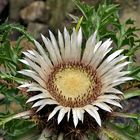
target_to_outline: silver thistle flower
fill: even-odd
[[[100,115],[98,111],[99,109],[104,110],[108,112],[112,111],[111,105],[121,107],[119,101],[120,97],[118,95],[123,93],[114,87],[127,81],[132,79],[132,78],[125,76],[130,72],[126,71],[122,71],[125,66],[130,63],[124,61],[127,57],[120,53],[124,50],[118,50],[111,54],[110,55],[111,48],[110,46],[112,42],[111,39],[109,39],[102,43],[102,41],[96,42],[96,32],[87,40],[86,45],[83,52],[81,48],[82,44],[82,32],[81,28],[77,33],[74,28],[71,36],[65,27],[63,35],[59,30],[58,33],[58,43],[52,32],[50,32],[50,39],[46,38],[42,35],[42,38],[46,48],[44,49],[36,40],[35,43],[38,51],[34,50],[31,50],[24,52],[25,58],[20,61],[29,66],[32,70],[23,70],[19,72],[33,79],[33,83],[26,83],[20,86],[28,88],[28,92],[39,91],[40,93],[29,98],[27,103],[32,102],[34,103],[32,107],[38,107],[37,112],[49,105],[56,105],[53,111],[49,114],[48,121],[58,112],[57,123],[59,124],[66,114],[68,122],[71,114],[72,115],[74,126],[77,127],[79,121],[83,122],[85,112],[95,119],[97,123],[101,126],[101,120]]]

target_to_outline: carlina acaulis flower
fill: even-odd
[[[122,108],[119,102],[121,97],[119,95],[124,93],[115,88],[115,87],[133,78],[126,76],[129,72],[123,70],[125,66],[130,63],[125,61],[127,57],[122,54],[123,50],[118,50],[112,53],[111,54],[112,47],[110,47],[112,42],[111,39],[108,39],[104,42],[101,41],[97,42],[96,37],[97,31],[91,35],[87,41],[83,50],[82,49],[82,31],[81,27],[77,32],[74,28],[71,36],[65,27],[64,29],[64,34],[58,31],[58,35],[57,40],[51,31],[49,31],[50,39],[45,37],[41,35],[45,46],[44,48],[36,41],[34,41],[37,48],[37,50],[29,50],[23,53],[26,57],[20,61],[29,66],[30,70],[28,69],[21,70],[20,73],[31,78],[33,82],[26,83],[20,86],[20,88],[26,87],[28,92],[34,92],[38,94],[32,94],[26,103],[33,102],[32,108],[35,108],[37,114],[42,111],[49,115],[46,118],[49,123],[54,117],[57,117],[57,125],[59,125],[64,118],[66,122],[72,121],[76,129],[79,123],[84,123],[87,115],[92,119],[100,126],[102,121],[102,112],[112,112],[112,105]],[[54,108],[49,113],[47,108],[51,107],[50,106]]]

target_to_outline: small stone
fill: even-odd
[[[20,15],[21,18],[26,21],[34,21],[41,18],[42,17],[45,10],[45,3],[42,1],[36,1],[34,2],[33,2],[28,6],[21,10]]]
[[[34,1],[35,0],[9,0],[10,9],[8,10],[10,10],[9,13],[9,17],[10,21],[14,21],[14,22],[19,20],[20,16],[20,12],[21,8],[26,6],[30,4],[30,3]]]

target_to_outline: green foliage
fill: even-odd
[[[104,3],[100,5],[97,7],[90,6],[86,4],[81,3],[79,0],[75,0],[74,2],[83,15],[83,18],[81,24],[80,24],[83,30],[86,39],[87,38],[96,30],[98,31],[98,40],[103,40],[109,38],[110,38],[113,40],[114,46],[114,50],[117,49],[124,48],[125,46],[125,51],[124,53],[128,55],[130,57],[134,56],[134,54],[140,47],[140,40],[137,35],[136,33],[139,29],[135,27],[134,22],[135,24],[135,21],[131,19],[129,19],[124,23],[120,23],[120,19],[119,14],[118,5],[112,4],[108,4]],[[77,23],[78,24],[79,24],[79,20],[75,20],[76,19],[78,19],[78,16],[77,18],[75,17],[74,19]]]
[[[128,69],[131,71],[130,76],[133,76],[136,80],[140,82],[140,66],[132,66]]]
[[[18,60],[20,53],[19,55],[20,51],[20,48],[16,47],[15,48],[10,46],[10,42],[8,41],[4,41],[4,42],[2,41],[0,48],[0,53],[1,51],[0,58],[0,62],[1,66],[3,64],[6,70],[6,72],[10,71],[14,74],[15,74],[17,69],[17,64]]]
[[[100,35],[100,39],[107,37],[111,35],[113,36],[114,34],[114,32],[108,30],[109,26],[109,25],[113,25],[117,26],[119,23],[118,18],[119,20],[119,17],[117,11],[117,7],[119,6],[112,4],[109,5],[105,4],[99,5],[99,7],[97,8],[90,6],[86,4],[80,3],[80,1],[76,0],[74,1],[77,6],[82,13],[84,17],[83,21],[81,25],[84,31],[85,37],[87,38],[96,30],[98,30],[98,32]]]
[[[16,111],[23,111],[27,109],[28,107],[26,104],[26,94],[23,93],[17,88],[19,83],[23,83],[27,79],[25,79],[19,75],[17,71],[21,69],[23,67],[19,62],[19,60],[22,56],[22,49],[19,43],[23,40],[21,39],[26,39],[33,43],[33,38],[26,31],[22,26],[13,24],[4,24],[0,25],[0,53],[1,51],[0,58],[0,94],[4,96],[4,99],[0,101],[0,110],[2,105],[5,109],[4,113],[0,113],[0,124],[2,123],[4,125],[0,125],[0,132],[4,135],[6,135],[6,138],[13,140],[17,140],[29,132],[34,130],[35,124],[32,122],[27,121],[29,120],[16,120],[12,118],[13,114],[18,112],[12,112],[11,108],[11,104],[15,103],[15,107],[17,105],[19,109]],[[10,35],[15,31],[18,32],[22,34],[17,40],[14,46],[11,45]]]
[[[128,124],[126,125],[118,123],[114,124],[115,123],[110,123],[106,124],[106,128],[103,129],[103,133],[105,133],[109,138],[109,140],[139,140],[140,136],[140,129],[135,120],[132,121],[133,125],[132,124]]]
[[[5,121],[5,125],[2,127],[4,127],[4,131],[2,133],[5,138],[12,140],[19,140],[26,139],[27,137],[32,140],[35,140],[36,139],[38,135],[35,133],[39,133],[38,132],[36,128],[36,126],[32,121],[21,119],[16,119],[12,120],[12,118],[6,115],[5,114],[6,120],[8,117],[7,124]],[[2,114],[0,114],[1,120],[2,121],[4,115]],[[11,122],[10,120],[11,119]]]
[[[128,99],[136,96],[140,96],[140,90],[133,90],[135,91],[131,90],[133,91],[127,91],[124,95],[124,99]]]
[[[10,74],[16,75],[18,68],[18,64],[19,64],[18,62],[21,55],[21,50],[20,43],[23,38],[26,38],[33,43],[33,38],[27,33],[26,33],[25,29],[21,26],[20,25],[8,24],[2,24],[4,25],[0,25],[0,53],[1,51],[0,58],[0,65],[3,65],[5,70],[3,71],[5,72],[12,73]],[[17,41],[15,47],[11,46],[11,42],[9,38],[10,34],[11,33],[13,32],[11,31],[17,31],[22,34],[24,34],[20,37],[19,37]]]
[[[9,105],[14,102],[19,105],[23,108],[27,107],[25,105],[25,99],[26,99],[23,94],[19,94],[19,90],[17,88],[13,88],[12,86],[12,88],[8,88],[4,85],[0,85],[0,90],[2,95],[3,94],[5,98],[0,102],[0,104],[5,104],[7,109],[4,111],[10,112],[10,110]]]
[[[5,98],[4,99],[1,103],[1,104],[5,104],[6,106],[10,105],[10,103],[14,102],[22,106],[23,108],[25,105],[25,97],[22,95],[24,94],[20,94],[18,88],[17,90],[18,83],[21,83],[25,81],[26,80],[21,77],[20,78],[17,71],[20,70],[20,65],[19,60],[21,57],[21,53],[22,49],[20,45],[21,40],[24,38],[25,38],[33,42],[33,38],[27,33],[26,33],[25,29],[21,26],[13,24],[2,24],[4,25],[0,25],[0,53],[1,51],[0,58],[0,69],[1,67],[0,76],[1,77],[0,84],[0,88],[1,94],[3,94]],[[11,46],[10,33],[14,31],[17,31],[23,34],[22,35],[22,36],[17,39],[15,46]],[[7,110],[5,111],[9,111],[10,110]],[[8,109],[8,107],[6,108]]]

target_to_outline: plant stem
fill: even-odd
[[[25,118],[25,119],[29,117],[31,113],[30,109],[29,111],[22,112],[14,115],[8,116],[10,117],[2,118],[0,121],[0,126],[3,125],[12,120],[15,119]]]
[[[138,119],[139,119],[140,115],[140,114],[136,114],[124,113],[117,112],[113,112],[112,115],[112,116],[125,118]]]

